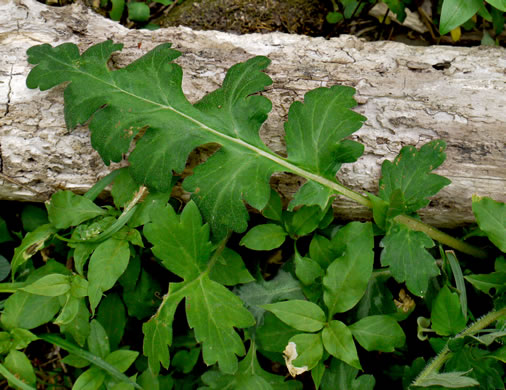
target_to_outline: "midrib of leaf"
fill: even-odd
[[[176,109],[170,105],[165,105],[132,93],[120,87],[114,83],[108,82],[89,73],[83,72],[78,68],[71,67],[74,71],[98,81],[130,97],[155,106],[162,110],[168,110],[186,119],[199,127],[199,128],[227,141],[225,143],[232,143],[247,149],[271,161],[284,168],[286,171],[294,173],[309,180],[316,182],[320,184],[344,195],[362,205],[371,209],[372,205],[369,199],[339,184],[292,164],[282,157],[261,149],[244,141],[239,138],[232,137],[223,133],[188,115]],[[68,67],[68,65],[62,62],[53,56],[52,58]],[[237,135],[238,133],[234,126],[234,131]]]

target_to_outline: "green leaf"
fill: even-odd
[[[172,367],[176,368],[176,369],[184,374],[190,373],[196,364],[200,354],[200,348],[193,348],[189,351],[185,350],[179,350],[174,356],[172,360]]]
[[[210,273],[210,278],[216,282],[229,286],[251,282],[255,280],[246,267],[240,255],[236,252],[228,248],[225,248],[218,257],[217,260]]]
[[[2,324],[8,328],[18,328],[33,329],[52,320],[61,307],[59,302],[58,297],[49,297],[31,294],[22,291],[18,291],[10,296],[5,302],[4,311],[1,318]]]
[[[445,371],[450,372],[466,372],[467,376],[475,379],[480,384],[480,389],[487,390],[492,390],[504,388],[504,382],[502,379],[504,372],[504,368],[500,362],[494,359],[490,359],[488,351],[478,348],[474,348],[468,344],[458,351],[453,352],[445,365]]]
[[[282,300],[299,299],[305,299],[301,289],[300,283],[289,273],[282,270],[279,270],[277,275],[269,281],[261,280],[255,283],[249,283],[238,288],[237,293],[241,299],[246,305],[257,321],[257,325],[261,325],[263,320],[263,315],[265,311],[260,305],[268,304]]]
[[[458,294],[451,292],[447,286],[444,286],[439,292],[433,303],[431,315],[432,328],[440,335],[443,336],[455,335],[465,327],[466,321],[462,312],[459,299]]]
[[[399,22],[403,23],[406,17],[406,13],[405,11],[406,5],[406,1],[400,0],[385,0],[384,2],[393,13],[395,13]]]
[[[262,368],[258,362],[256,355],[256,349],[253,343],[245,358],[240,362],[237,374],[233,375],[227,375],[217,371],[207,371],[202,377],[202,381],[212,389],[230,389],[253,390],[300,390],[302,387],[300,382],[292,381],[285,381],[284,376],[275,375],[264,370]]]
[[[299,331],[286,324],[279,319],[272,313],[265,313],[263,324],[256,329],[256,339],[259,349],[263,351],[274,352],[281,352],[286,346],[290,338],[300,333]]]
[[[361,390],[373,390],[375,383],[374,377],[370,375],[363,375],[356,378],[359,370],[349,365],[338,359],[332,358],[329,367],[326,369],[322,379],[320,390],[335,390],[340,389]]]
[[[21,219],[23,228],[26,232],[30,232],[35,230],[36,228],[49,222],[47,213],[45,209],[29,204],[24,207],[21,213]]]
[[[467,372],[452,372],[444,373],[430,372],[428,375],[417,381],[417,386],[423,387],[436,386],[441,386],[445,388],[460,388],[467,387],[478,386],[481,384],[474,379],[466,376]]]
[[[334,320],[329,322],[328,326],[323,329],[322,336],[323,344],[326,350],[333,356],[358,369],[362,369],[361,365],[359,361],[355,344],[353,340],[352,333],[346,325],[340,321]]]
[[[488,274],[478,274],[468,275],[464,277],[467,281],[471,283],[474,287],[483,292],[489,295],[494,295],[490,293],[490,289],[495,289],[495,295],[499,296],[506,291],[506,272],[493,272]]]
[[[332,316],[336,313],[344,312],[350,309],[358,303],[364,294],[367,288],[369,279],[372,273],[374,258],[373,248],[374,244],[373,240],[372,223],[367,223],[351,222],[339,230],[333,241],[334,249],[338,247],[344,249],[344,254],[336,259],[332,263],[328,268],[326,274],[323,279],[323,283],[325,288],[324,295],[324,301],[329,310],[329,315]]]
[[[262,211],[262,215],[268,219],[276,221],[281,222],[282,218],[282,205],[281,198],[275,190],[271,189],[271,193],[269,201],[265,207]]]
[[[160,294],[162,289],[159,281],[153,278],[148,272],[143,269],[140,277],[134,288],[126,289],[123,292],[123,298],[127,307],[129,316],[134,317],[140,320],[152,315],[156,311],[156,307],[161,303],[156,294]]]
[[[234,373],[237,369],[237,359],[235,355],[245,355],[245,350],[241,339],[234,329],[248,327],[254,324],[254,317],[243,307],[243,303],[237,296],[220,284],[213,281],[209,277],[212,246],[209,240],[209,226],[202,224],[201,216],[194,202],[189,202],[180,216],[176,215],[172,207],[168,206],[158,211],[151,222],[144,227],[144,235],[153,245],[152,251],[167,269],[184,279],[182,283],[171,283],[167,294],[162,302],[162,307],[168,303],[172,314],[182,298],[186,298],[186,314],[189,326],[194,329],[197,341],[202,343],[204,361],[209,365],[217,362],[223,372]],[[158,326],[157,321],[153,325],[149,325],[147,329],[151,338],[155,337]],[[160,356],[160,350],[152,347],[152,339],[148,343],[148,353]],[[169,335],[165,330],[161,337],[166,344],[171,342]],[[157,359],[152,358],[150,365]],[[162,355],[166,362],[167,357]]]
[[[312,302],[300,300],[290,300],[261,306],[262,308],[271,312],[284,322],[294,328],[302,331],[315,332],[323,328],[326,319],[325,314],[321,308]]]
[[[129,378],[108,362],[101,358],[79,347],[55,334],[44,334],[39,336],[39,337],[47,342],[54,344],[79,357],[88,361],[106,372],[111,376],[119,381],[133,385],[137,389],[142,389],[139,385],[135,383]],[[98,369],[97,375],[102,371]]]
[[[28,385],[16,376],[9,371],[3,364],[0,364],[0,374],[7,379],[9,383],[19,389],[24,390],[37,390],[33,387]]]
[[[301,367],[307,367],[307,370],[310,370],[316,366],[322,358],[323,354],[323,347],[321,334],[300,334],[295,336],[290,339],[289,344],[294,342],[297,356],[292,362],[293,366],[298,368]]]
[[[92,320],[90,325],[91,329],[90,333],[88,337],[88,346],[90,353],[91,353],[104,359],[110,352],[109,338],[105,330],[102,325],[96,319]]]
[[[439,274],[439,270],[433,257],[429,254],[425,248],[432,248],[434,244],[430,237],[423,232],[413,231],[401,224],[394,224],[388,231],[386,235],[379,244],[384,248],[381,254],[381,262],[382,266],[390,266],[390,270],[396,281],[400,283],[405,282],[408,289],[414,294],[418,296],[424,296],[427,290],[429,279]]]
[[[373,273],[369,281],[367,289],[364,295],[356,307],[357,319],[361,319],[368,316],[382,314],[393,314],[397,312],[397,309],[394,302],[394,298],[390,290],[385,285],[391,275],[385,275],[380,272],[373,272]]]
[[[18,378],[24,382],[29,385],[35,385],[36,381],[35,373],[31,363],[27,356],[22,352],[15,350],[11,350],[5,358],[4,364],[7,369]]]
[[[11,270],[11,265],[10,263],[4,256],[0,255],[0,281],[6,279],[9,274]]]
[[[451,183],[447,178],[431,173],[430,172],[440,166],[444,161],[446,157],[444,152],[446,145],[444,141],[440,140],[435,140],[424,145],[418,150],[412,146],[406,146],[402,148],[399,154],[392,162],[385,160],[382,165],[382,176],[379,183],[379,197],[390,203],[390,207],[394,209],[391,216],[398,214],[410,214],[428,205],[429,201],[427,198],[434,195],[445,186]]]
[[[286,230],[291,237],[295,238],[307,235],[315,230],[326,215],[329,206],[323,210],[317,206],[303,206],[296,211],[288,211],[283,213],[283,219]]]
[[[293,103],[288,114],[288,120],[285,125],[288,159],[293,163],[329,180],[335,180],[335,176],[340,167],[342,162],[346,162],[346,151],[339,142],[361,127],[366,118],[350,110],[357,104],[353,98],[355,90],[349,87],[334,86],[330,88],[318,88],[305,94],[304,103],[298,102]],[[303,191],[305,186],[316,188],[309,181],[301,189],[290,204],[292,208],[301,204],[318,205],[323,211],[334,193],[325,188],[320,188],[310,196]],[[298,200],[304,194],[304,204]]]
[[[404,332],[395,319],[387,315],[375,315],[373,316],[366,317],[355,323],[349,326],[352,334],[363,348],[369,351],[394,352],[394,348],[399,348],[403,346],[406,338]]]
[[[143,347],[143,354],[148,357],[148,363],[151,371],[157,376],[159,372],[161,363],[163,367],[167,369],[170,363],[169,345],[172,343],[172,322],[177,305],[179,301],[173,302],[171,305],[168,299],[165,303],[151,319],[143,324],[142,328],[144,336]]]
[[[287,160],[265,147],[258,133],[271,108],[269,100],[257,94],[273,81],[262,72],[270,62],[266,57],[256,57],[234,66],[229,70],[221,88],[211,93],[193,106],[183,95],[181,87],[182,73],[180,67],[170,62],[180,55],[167,44],[161,45],[125,68],[111,71],[106,65],[110,55],[122,47],[107,41],[90,48],[81,55],[75,45],[67,43],[54,48],[46,44],[33,47],[28,50],[28,61],[35,65],[27,79],[27,87],[44,90],[70,80],[65,92],[65,120],[71,130],[79,123],[89,122],[93,147],[97,150],[105,162],[120,161],[130,148],[130,144],[140,131],[146,131],[128,157],[132,174],[136,181],[163,192],[168,190],[173,171],[182,173],[189,153],[196,147],[208,143],[217,143],[223,147],[195,169],[193,174],[183,182],[184,189],[193,193],[193,197],[217,237],[225,236],[228,230],[243,232],[247,227],[248,214],[244,202],[261,211],[266,206],[270,197],[269,177],[275,172],[291,172],[310,180],[304,187],[304,203],[324,207],[341,187],[336,180],[335,174],[341,163],[356,154],[356,147],[347,142],[340,146],[340,141],[359,128],[365,118],[349,109],[357,104],[353,99],[354,88],[339,86],[317,89],[306,94],[305,103],[298,103],[290,109],[286,130],[288,155]],[[301,204],[297,194],[293,205]]]
[[[249,230],[243,237],[240,242],[240,244],[250,249],[259,250],[269,250],[277,248],[282,245],[287,235],[283,227],[275,224],[265,224],[261,225],[258,225]]]
[[[50,224],[40,226],[32,232],[26,234],[21,243],[15,250],[11,265],[12,269],[12,277],[14,278],[17,269],[41,249],[44,247],[45,241],[49,239],[57,230]]]
[[[123,15],[123,11],[125,8],[125,0],[111,0],[112,8],[109,12],[109,17],[113,20],[119,21],[120,20],[122,15]]]
[[[72,301],[77,302],[77,306],[75,314],[71,320],[61,321],[64,323],[56,323],[60,318],[64,312],[67,304],[62,311],[62,313],[54,322],[60,326],[60,332],[66,334],[70,334],[74,339],[80,346],[84,346],[86,339],[90,332],[90,328],[89,319],[90,315],[89,310],[86,305],[84,299],[79,299],[73,298]]]
[[[125,207],[132,199],[134,195],[139,189],[139,185],[133,178],[130,174],[127,166],[116,171],[118,172],[114,179],[114,181],[111,190],[111,194],[113,198],[114,203],[117,208]]]
[[[106,373],[96,367],[92,367],[81,374],[77,379],[72,388],[74,390],[99,390],[101,387],[106,377]]]
[[[38,339],[36,335],[29,331],[21,328],[11,329],[10,334],[11,340],[12,342],[11,347],[15,349],[23,349],[27,347],[31,342]]]
[[[90,305],[93,313],[102,298],[102,293],[112,288],[118,279],[127,268],[130,256],[130,251],[128,242],[121,240],[110,238],[99,245],[91,256],[88,271],[88,279],[89,283],[88,292],[90,301]]]
[[[113,350],[117,348],[123,336],[127,320],[125,312],[125,307],[121,299],[117,293],[110,293],[102,300],[98,308],[97,315],[97,319],[103,326],[109,338],[110,345]]]
[[[54,273],[54,274],[47,275],[28,285],[20,289],[31,294],[53,297],[63,295],[71,289],[70,278],[66,275]]]
[[[331,244],[330,240],[323,236],[315,234],[312,239],[310,244],[309,251],[309,257],[314,260],[320,265],[322,269],[326,269],[341,253],[335,248]]]
[[[481,0],[444,0],[441,11],[439,30],[441,35],[445,35],[456,27],[460,26],[468,20],[474,15],[475,15],[482,5],[483,4]]]
[[[58,229],[64,229],[72,226],[76,226],[87,220],[106,214],[107,211],[96,205],[90,200],[83,196],[77,195],[70,191],[60,191],[53,195],[47,207],[49,222]]]
[[[498,247],[502,252],[506,252],[506,204],[502,202],[497,202],[490,198],[473,195],[472,200],[472,208],[479,226],[481,230],[485,232],[492,243]]]
[[[324,273],[322,269],[318,263],[310,258],[301,256],[296,250],[294,257],[295,261],[295,272],[299,280],[305,285],[311,285],[317,278],[322,277]]]
[[[123,350],[117,350],[112,352],[105,357],[105,361],[110,364],[121,372],[125,372],[135,361],[139,354],[137,351],[134,351],[122,349]]]
[[[341,13],[337,12],[328,12],[326,16],[326,21],[330,24],[335,24],[342,20],[343,19],[343,15]]]
[[[0,219],[0,243],[2,243],[12,241],[12,237],[8,229],[7,225],[5,221],[1,216]]]
[[[506,12],[506,0],[484,0],[488,3],[499,10]]]
[[[148,20],[149,20],[150,14],[150,10],[149,6],[145,3],[141,2],[130,2],[127,4],[128,8],[128,16],[130,20],[138,22],[144,22]]]

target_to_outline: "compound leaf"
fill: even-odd
[[[68,43],[53,48],[46,44],[32,47],[28,51],[28,61],[35,65],[27,79],[27,87],[45,90],[64,82],[70,82],[65,90],[65,119],[69,129],[89,121],[92,145],[99,153],[106,164],[119,161],[130,151],[130,145],[136,136],[142,135],[129,155],[130,171],[137,182],[166,193],[170,188],[172,171],[182,172],[189,154],[197,146],[210,143],[221,144],[221,149],[200,166],[183,183],[184,188],[191,192],[203,215],[210,224],[216,237],[224,236],[229,229],[242,233],[247,227],[248,213],[243,201],[260,210],[266,206],[270,197],[269,178],[275,172],[292,172],[306,178],[311,191],[304,190],[302,198],[296,197],[296,204],[318,204],[323,210],[339,186],[334,176],[341,163],[356,159],[362,150],[354,141],[339,142],[360,127],[365,118],[349,109],[356,104],[352,98],[354,90],[348,87],[319,88],[306,94],[306,102],[296,104],[290,112],[287,128],[288,160],[269,150],[260,139],[259,130],[271,108],[270,100],[257,94],[273,81],[262,72],[270,62],[266,57],[256,57],[234,66],[229,70],[221,88],[213,92],[194,105],[187,100],[181,89],[182,69],[171,62],[181,54],[170,48],[170,44],[162,44],[124,68],[116,70],[108,69],[107,62],[113,51],[121,50],[122,46],[106,41],[89,48],[81,56],[76,45]]]
[[[179,217],[170,206],[156,209],[152,214],[152,221],[144,227],[145,237],[154,245],[152,250],[166,268],[182,278],[183,282],[170,284],[168,293],[165,297],[158,312],[143,328],[145,334],[144,351],[148,358],[153,371],[158,370],[158,360],[165,366],[168,365],[168,354],[162,349],[171,344],[171,327],[173,314],[179,302],[184,298],[188,323],[194,330],[197,341],[202,343],[204,361],[210,366],[217,362],[224,373],[233,374],[237,369],[237,357],[245,354],[244,344],[234,328],[242,328],[254,325],[254,317],[244,308],[241,299],[222,285],[210,279],[210,271],[217,256],[212,258],[212,246],[209,240],[209,226],[202,224],[201,216],[194,202],[189,202]]]
[[[429,248],[434,246],[433,241],[425,233],[411,230],[404,225],[394,224],[388,231],[386,235],[382,240],[380,246],[384,248],[381,254],[381,264],[384,266],[390,266],[390,270],[395,279],[400,283],[405,282],[409,290],[414,294],[418,296],[423,296],[427,290],[429,278],[439,275],[439,270],[432,255],[424,248]]]

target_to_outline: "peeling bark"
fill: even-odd
[[[124,66],[160,43],[169,42],[183,54],[177,61],[184,69],[183,89],[190,101],[195,101],[220,86],[228,67],[256,55],[266,55],[273,61],[267,72],[275,82],[264,94],[273,101],[273,112],[260,133],[268,146],[278,153],[284,154],[283,125],[290,103],[303,98],[304,93],[313,88],[341,84],[356,87],[359,106],[355,109],[369,119],[352,138],[365,144],[365,154],[357,163],[344,165],[338,175],[341,181],[356,191],[376,193],[382,160],[394,158],[403,145],[419,146],[438,137],[447,141],[447,160],[437,172],[452,179],[452,184],[437,195],[422,213],[424,220],[437,226],[449,227],[472,222],[471,197],[473,193],[505,201],[506,163],[505,135],[506,113],[506,52],[504,48],[482,47],[468,48],[435,46],[429,47],[414,47],[392,42],[364,42],[352,36],[343,36],[329,40],[277,33],[237,35],[213,31],[195,31],[184,27],[160,29],[155,31],[129,30],[77,4],[61,8],[49,7],[31,0],[0,0],[0,104],[2,108],[0,115],[0,199],[43,201],[52,193],[63,188],[82,193],[110,171],[90,146],[87,128],[81,127],[69,134],[63,120],[63,86],[44,92],[26,89],[25,80],[31,67],[26,61],[26,50],[33,45],[44,43],[56,45],[66,42],[76,43],[82,50],[107,38],[125,44],[124,50],[113,57],[114,66]],[[368,218],[371,212],[340,197],[335,203],[336,213],[344,218]],[[290,197],[302,182],[300,178],[282,174],[274,176],[271,183],[286,197]]]

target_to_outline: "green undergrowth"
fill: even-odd
[[[28,50],[28,60],[34,66],[27,79],[27,87],[45,90],[65,82],[65,120],[70,131],[81,123],[89,126],[92,144],[106,164],[126,159],[129,166],[112,172],[83,195],[60,190],[42,207],[31,205],[3,208],[0,223],[2,313],[0,319],[0,373],[12,388],[133,389],[370,389],[386,386],[401,388],[504,388],[505,332],[506,229],[504,204],[478,194],[470,200],[478,224],[456,232],[457,237],[425,224],[417,214],[449,180],[431,172],[445,162],[445,141],[437,139],[419,147],[405,146],[394,160],[383,162],[378,194],[358,194],[335,180],[341,165],[354,163],[363,154],[364,146],[348,138],[367,119],[354,112],[353,87],[316,88],[291,105],[285,125],[287,158],[276,154],[263,143],[258,133],[272,106],[261,93],[272,81],[265,71],[270,60],[259,56],[231,67],[221,87],[192,105],[181,91],[182,69],[171,61],[180,55],[165,43],[121,70],[108,69],[109,56],[123,46],[106,41],[80,53],[74,44],[34,46]],[[373,222],[335,220],[331,204],[339,193],[373,210]],[[306,179],[286,208],[269,180],[274,172],[288,172]],[[183,180],[180,175],[192,149],[212,142],[221,148]],[[186,205],[170,196],[176,183],[192,194]],[[111,202],[97,199],[109,187]],[[245,204],[258,211],[251,215]]]

